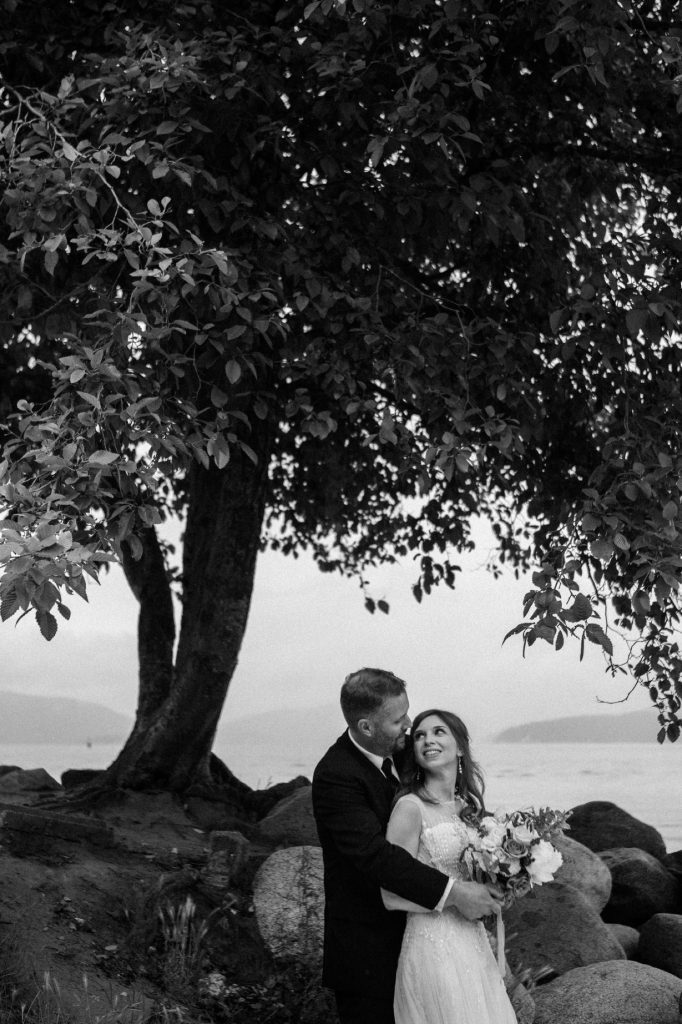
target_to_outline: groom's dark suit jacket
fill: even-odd
[[[417,861],[404,850],[387,842],[385,836],[393,795],[390,783],[344,733],[326,753],[315,769],[312,787],[313,808],[323,854],[325,895],[325,916],[323,982],[336,991],[392,995],[405,918],[404,913],[386,910],[381,899],[380,886],[425,907],[435,908],[444,892],[447,876]]]

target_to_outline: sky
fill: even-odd
[[[286,707],[308,707],[337,703],[340,685],[347,674],[365,665],[389,669],[407,681],[412,713],[434,705],[457,711],[477,735],[489,735],[507,726],[568,715],[613,713],[650,707],[646,692],[639,686],[625,704],[606,705],[598,701],[621,701],[629,687],[626,677],[605,675],[600,649],[588,643],[582,664],[577,642],[568,643],[560,653],[539,642],[522,657],[522,640],[513,636],[502,646],[503,635],[522,618],[522,597],[531,584],[509,572],[497,581],[484,567],[492,538],[489,528],[481,522],[475,526],[476,551],[459,559],[463,569],[454,592],[442,587],[418,605],[409,589],[418,574],[410,561],[376,571],[370,578],[372,596],[389,601],[390,614],[368,613],[356,582],[319,571],[309,558],[291,559],[270,551],[260,555],[249,622],[237,672],[231,683],[221,722]],[[133,716],[137,691],[136,632],[137,605],[118,567],[113,568],[100,585],[89,586],[89,603],[74,597],[70,602],[72,616],[49,644],[41,637],[33,616],[0,625],[0,689],[89,700]]]

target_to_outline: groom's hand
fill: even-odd
[[[501,908],[501,896],[481,883],[465,881],[455,881],[445,902],[444,909],[454,907],[465,917],[470,920],[476,920],[499,912]]]

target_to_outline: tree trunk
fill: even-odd
[[[265,506],[269,452],[269,428],[257,421],[248,442],[259,453],[257,466],[235,445],[227,468],[192,466],[188,476],[189,497],[183,556],[183,610],[178,648],[174,669],[168,661],[168,619],[157,604],[159,592],[151,584],[138,586],[140,605],[140,697],[137,719],[129,740],[107,774],[107,783],[133,789],[156,788],[183,791],[212,779],[211,746],[230,681],[236,667],[248,615]],[[144,559],[149,545],[151,558],[153,546],[147,537]],[[132,569],[133,582],[142,574]],[[166,693],[160,678],[165,673]],[[131,566],[126,571],[131,581]]]
[[[142,544],[142,557],[135,559],[127,542],[123,544],[122,563],[127,581],[139,603],[138,632],[139,689],[135,728],[142,733],[149,728],[170,692],[173,670],[173,650],[175,638],[175,627],[172,596],[162,551],[154,528],[149,527],[138,537]]]

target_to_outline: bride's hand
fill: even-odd
[[[490,882],[484,883],[495,900],[497,905],[497,906],[494,912],[499,913],[504,908],[506,897],[504,892],[501,887]]]
[[[470,920],[475,920],[500,912],[502,901],[501,896],[496,890],[481,883],[465,881],[455,881],[447,898],[444,909],[453,906],[465,917]]]

